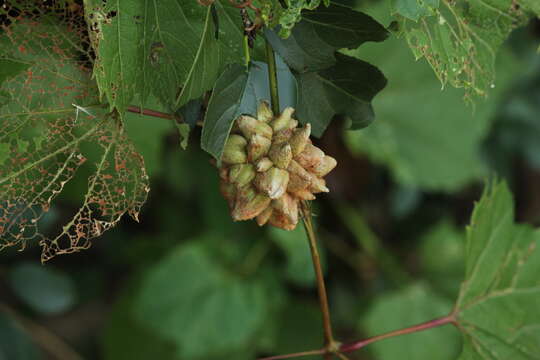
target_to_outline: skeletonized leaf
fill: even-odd
[[[136,218],[148,192],[148,182],[143,160],[125,134],[122,123],[105,113],[97,106],[97,90],[88,70],[90,56],[82,45],[85,40],[84,29],[72,24],[68,28],[63,21],[79,14],[70,14],[57,18],[38,13],[40,20],[29,18],[36,15],[36,9],[30,5],[19,5],[20,17],[10,19],[10,24],[3,29],[4,33],[0,41],[0,51],[9,58],[28,64],[27,70],[3,82],[0,91],[8,100],[0,106],[0,249],[12,245],[26,246],[30,240],[39,240],[43,248],[42,261],[47,260],[57,254],[73,252],[90,246],[89,240],[100,235],[117,223],[125,212]],[[88,190],[82,206],[56,236],[48,239],[38,232],[39,219],[50,209],[51,203],[87,159],[81,145],[93,141],[100,154],[95,163],[95,172],[89,179]],[[2,7],[0,13],[9,15],[10,8]]]
[[[404,36],[417,59],[425,57],[444,86],[447,82],[455,87],[464,88],[466,92],[466,100],[474,96],[485,96],[490,88],[496,87],[495,64],[496,55],[500,47],[513,29],[526,23],[530,16],[523,7],[519,5],[520,1],[508,0],[494,0],[472,1],[463,0],[453,1],[442,0],[439,7],[437,1],[424,2],[412,10],[403,5],[409,0],[400,0],[395,3],[395,11],[402,15],[400,19],[400,32]]]

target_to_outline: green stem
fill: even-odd
[[[265,39],[266,45],[266,58],[268,66],[269,81],[271,100],[272,109],[275,115],[276,114],[280,113],[279,96],[278,92],[277,71],[275,59],[275,55],[273,49],[271,45],[267,39]]]
[[[250,56],[250,52],[248,40],[248,36],[246,35],[244,35],[243,39],[243,43],[244,55],[245,61],[246,71],[249,71]]]
[[[303,217],[303,221],[308,239],[315,273],[316,275],[318,292],[323,321],[323,325],[325,342],[325,351],[324,355],[325,359],[331,359],[334,349],[337,345],[333,337],[329,306],[323,273],[318,250],[317,241],[312,221],[311,212],[309,206],[306,202],[301,202],[301,209]]]

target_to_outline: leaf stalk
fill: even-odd
[[[248,36],[246,35],[244,35],[243,40],[243,45],[245,62],[246,72],[250,71],[249,70],[249,65],[251,60],[250,56],[250,52]]]
[[[276,360],[296,358],[315,355],[330,355],[335,354],[339,356],[342,354],[356,351],[368,345],[379,341],[398,336],[414,333],[450,324],[458,327],[458,322],[454,312],[449,315],[405,328],[393,331],[351,343],[341,345],[336,349],[330,352],[328,348],[301,352],[274,356],[270,357],[261,358],[258,360]]]
[[[356,342],[340,345],[339,351],[343,353],[347,353],[355,351],[360,349],[372,343],[380,341],[389,338],[422,331],[445,325],[450,324],[450,323],[456,325],[457,322],[454,314],[450,314],[441,318],[438,318],[422,323],[409,327],[397,330],[383,334],[371,337]]]
[[[176,119],[175,115],[162,112],[150,109],[142,108],[137,106],[129,105],[126,110],[129,112],[135,113],[148,116],[167,119]]]
[[[271,104],[274,114],[279,114],[280,110],[277,74],[277,70],[274,51],[271,45],[267,39],[265,39],[266,47],[266,58],[268,66],[269,84],[270,88]]]

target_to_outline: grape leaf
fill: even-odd
[[[455,87],[464,88],[466,99],[470,100],[475,96],[485,96],[495,82],[495,63],[497,51],[513,29],[526,23],[530,15],[519,6],[519,1],[509,0],[497,0],[471,1],[463,0],[453,1],[443,0],[437,9],[435,1],[424,2],[411,13],[403,7],[399,7],[395,10],[403,16],[399,17],[400,27],[399,33],[404,36],[417,59],[425,57],[432,67],[443,86],[448,83]],[[403,4],[405,0],[401,0],[398,4]]]
[[[383,74],[374,66],[368,63],[336,52],[337,63],[332,67],[318,72],[303,73],[296,76],[298,84],[298,97],[297,112],[300,123],[312,123],[312,133],[316,136],[321,136],[332,119],[334,115],[339,114],[346,116],[352,120],[351,129],[358,129],[368,126],[374,119],[374,114],[371,102],[375,95],[386,86],[387,81]]]
[[[135,94],[139,94],[142,106],[150,93],[159,98],[161,102],[174,110],[191,99],[200,96],[204,91],[209,90],[225,64],[241,61],[243,55],[241,47],[242,42],[241,19],[238,11],[227,2],[216,1],[214,5],[221,21],[217,39],[214,23],[211,18],[211,8],[202,6],[195,1],[166,0],[157,2],[141,0],[131,1],[114,1],[88,0],[85,4],[87,21],[96,55],[94,70],[101,94],[106,96],[111,109],[116,108],[122,113],[132,100]],[[178,96],[178,90],[184,86]]]
[[[343,5],[333,4],[328,7],[322,7],[314,11],[304,11],[303,20],[294,27],[290,36],[286,39],[281,39],[273,30],[266,30],[265,35],[273,47],[293,70],[300,73],[320,70],[333,66],[336,61],[334,54],[336,50],[343,48],[356,48],[365,42],[370,41],[380,42],[388,38],[388,31],[379,23],[371,17],[361,12],[355,11]]]
[[[466,255],[465,277],[454,311],[459,327],[463,334],[465,343],[460,360],[476,360],[537,359],[540,352],[540,310],[538,302],[540,295],[540,279],[537,275],[540,271],[540,232],[526,225],[514,224],[514,210],[512,196],[505,183],[488,184],[480,201],[475,207],[468,230],[465,249]]]
[[[378,335],[396,329],[417,324],[433,318],[443,316],[450,311],[452,303],[434,293],[427,285],[415,283],[397,291],[386,293],[379,297],[360,322],[358,326],[372,336]],[[432,360],[436,354],[436,360],[454,360],[459,352],[459,332],[450,326],[446,326],[401,337],[397,337],[373,344],[369,348],[378,360]]]
[[[195,99],[203,95],[205,91],[210,89],[219,75],[220,65],[221,48],[219,43],[215,37],[216,31],[216,26],[212,20],[211,7],[208,7],[203,31],[197,53],[176,102],[176,108],[180,107],[188,103],[190,99]]]
[[[69,253],[90,247],[90,241],[115,225],[126,212],[136,219],[148,193],[148,182],[143,160],[126,136],[122,123],[104,113],[100,107],[95,107],[98,101],[97,90],[89,69],[91,56],[85,49],[85,29],[73,18],[80,18],[80,13],[61,13],[48,16],[30,3],[16,3],[0,8],[0,15],[6,15],[10,21],[0,39],[0,51],[7,57],[30,65],[27,70],[3,82],[0,90],[9,100],[0,105],[0,235],[0,249],[15,245],[25,246],[30,240],[39,240],[43,249],[42,260],[46,261],[56,254]],[[101,154],[94,164],[95,170],[89,181],[84,203],[58,235],[48,238],[38,232],[39,221],[50,208],[52,200],[62,191],[65,185],[87,159],[84,155],[81,146],[92,141]],[[12,13],[21,13],[17,18],[10,17]],[[11,6],[17,6],[15,12]]]
[[[140,323],[148,326],[166,339],[173,341],[177,346],[179,357],[183,359],[202,358],[212,358],[227,352],[244,349],[256,339],[255,334],[260,331],[265,324],[266,317],[270,307],[269,296],[263,283],[239,278],[228,272],[218,264],[204,243],[204,238],[198,238],[196,242],[187,243],[174,249],[148,273],[136,298],[135,314]],[[181,284],[181,286],[171,286],[171,284]]]
[[[342,5],[333,4],[326,8],[322,7],[317,10],[304,12],[303,19],[293,30],[290,39],[281,39],[273,32],[267,30],[266,35],[274,48],[284,59],[294,72],[298,83],[297,112],[300,123],[312,123],[312,133],[316,136],[321,136],[334,116],[338,114],[346,116],[352,120],[351,127],[357,129],[367,126],[373,121],[374,117],[371,101],[375,95],[385,87],[386,80],[383,74],[375,67],[367,63],[335,52],[342,48],[355,48],[368,41],[384,41],[388,35],[387,30],[370,16]]]
[[[230,67],[221,75],[215,84],[205,117],[201,140],[201,147],[219,161],[227,138],[234,121],[240,114],[256,114],[257,106],[261,100],[270,101],[267,64],[260,62],[252,62],[247,73],[245,67],[236,64]],[[280,57],[276,55],[276,62],[281,111],[288,106],[296,107],[296,84],[293,76],[286,65]]]

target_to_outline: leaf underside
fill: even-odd
[[[259,103],[263,100],[270,101],[267,64],[260,62],[252,62],[248,73],[245,67],[236,64],[229,67],[220,77],[216,83],[208,105],[201,140],[201,148],[208,152],[219,161],[226,141],[234,121],[241,114],[255,115]],[[288,106],[293,106],[296,102],[296,83],[292,74],[278,55],[276,61],[281,110]]]

